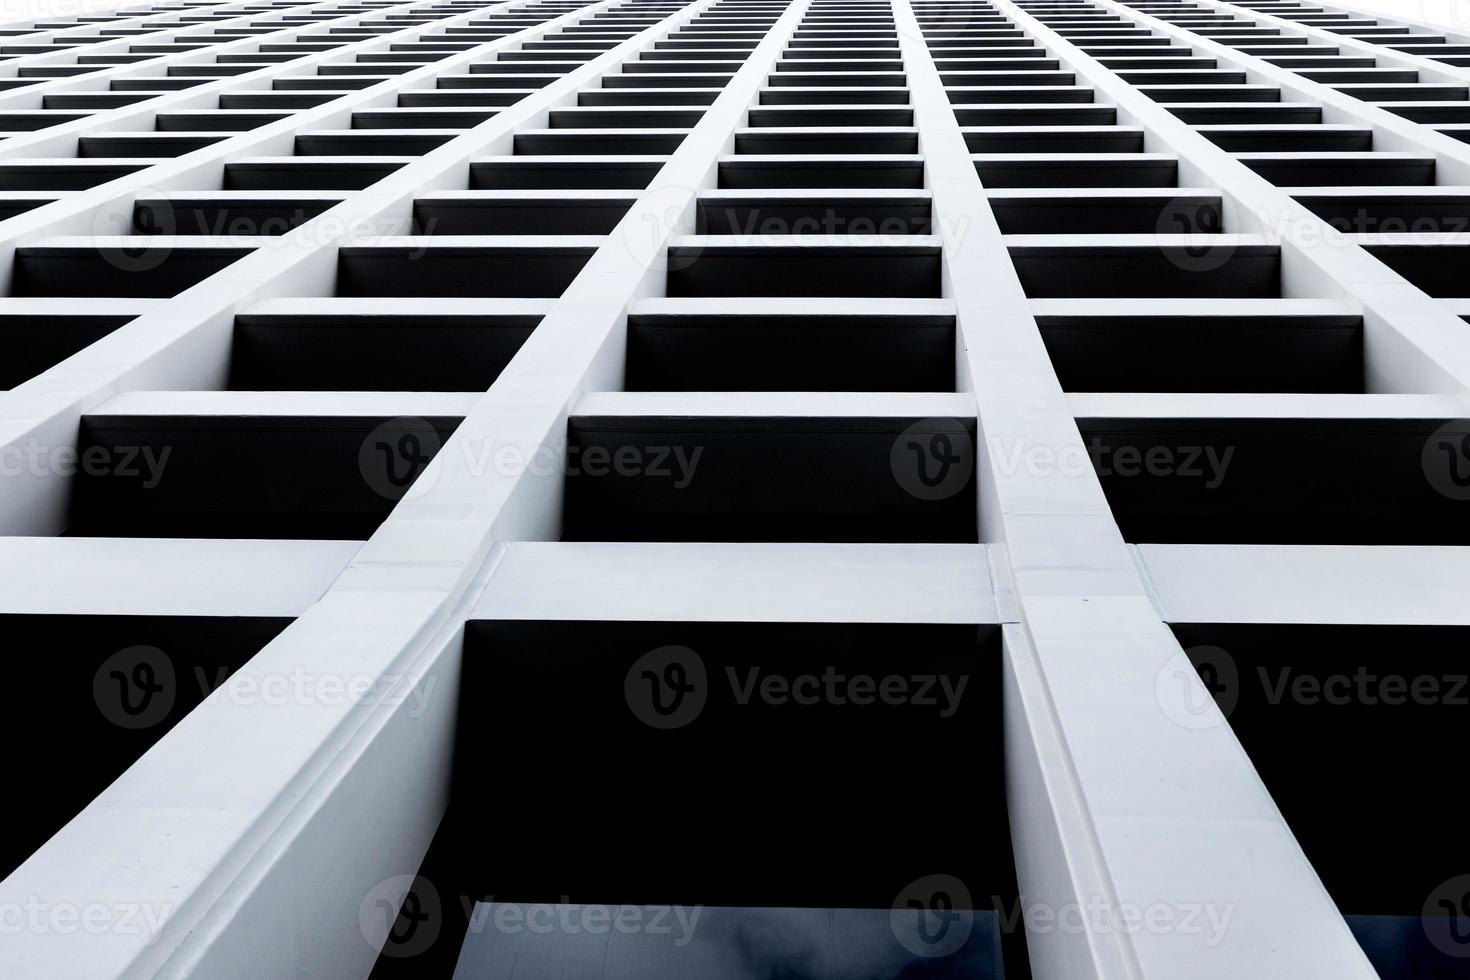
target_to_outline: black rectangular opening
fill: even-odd
[[[701,242],[671,245],[669,249],[668,295],[672,297],[709,296],[791,296],[940,298],[940,247],[928,244],[818,245],[729,245]]]
[[[1214,104],[1166,103],[1166,107],[1184,122],[1192,125],[1209,124],[1314,124],[1322,122],[1322,106],[1287,103],[1261,103],[1251,104],[1229,103]]]
[[[968,127],[964,133],[966,144],[971,153],[1048,153],[1065,152],[1088,153],[1137,153],[1145,150],[1142,130],[1113,127],[1084,127],[1059,125],[1054,127]]]
[[[1005,976],[999,915],[991,910],[880,909],[701,906],[620,906],[497,902],[486,900],[474,905],[456,969],[456,980],[544,980],[571,975],[613,980],[672,980],[689,977],[820,977],[824,980],[868,980],[873,977],[922,977],[932,980],[1002,980]]]
[[[289,112],[201,109],[178,112],[161,112],[156,116],[155,127],[159,132],[242,132],[261,127],[291,116]]]
[[[134,228],[143,235],[225,236],[275,236],[282,235],[318,216],[340,202],[338,197],[283,196],[275,201],[223,196],[212,199],[177,199],[161,198],[139,199],[134,204]]]
[[[973,458],[975,419],[819,417],[790,418],[574,416],[569,421],[569,453],[563,532],[566,540],[822,541],[976,542],[978,533]]]
[[[1430,296],[1438,298],[1459,298],[1470,296],[1470,284],[1466,278],[1466,259],[1470,254],[1470,246],[1447,244],[1426,245],[1396,244],[1392,245],[1366,245],[1366,249],[1386,265]]]
[[[116,315],[96,315],[86,314],[41,316],[0,315],[0,390],[10,390],[83,349],[133,319],[133,315],[124,313]]]
[[[7,765],[12,804],[6,808],[6,832],[0,852],[0,877],[5,877],[68,822],[201,701],[289,624],[285,618],[43,615],[5,614],[0,619],[7,636],[8,679],[15,693],[0,720],[8,744],[30,748],[9,753]]]
[[[404,165],[403,160],[336,160],[322,157],[303,156],[289,160],[237,161],[225,163],[223,190],[362,190],[386,177]]]
[[[578,197],[570,195],[564,198],[528,197],[486,199],[473,197],[455,198],[439,197],[415,200],[413,214],[414,235],[599,235],[611,233],[634,202],[635,196]]]
[[[1356,157],[1278,157],[1242,158],[1242,162],[1264,178],[1280,186],[1311,186],[1376,185],[1395,186],[1434,185],[1436,168],[1434,158],[1406,159],[1378,154],[1365,153]]]
[[[450,297],[558,297],[567,288],[596,249],[591,245],[456,245],[422,244],[411,241],[393,245],[342,246],[338,252],[337,295],[345,297],[393,296]]]
[[[1376,194],[1372,196],[1324,194],[1298,194],[1297,201],[1340,231],[1349,234],[1441,233],[1457,233],[1470,230],[1470,194],[1454,197],[1438,194],[1416,194],[1411,190],[1389,194]]]
[[[482,391],[488,389],[540,321],[538,314],[426,314],[422,315],[358,314],[241,314],[236,316],[228,387],[236,390],[441,391]]]
[[[153,157],[172,158],[203,148],[228,137],[223,133],[186,134],[182,133],[139,132],[79,136],[77,156],[83,159],[96,159]]]
[[[904,127],[862,129],[846,127],[828,129],[774,128],[738,130],[735,135],[736,154],[917,154],[918,138],[916,129]]]
[[[950,315],[634,314],[629,317],[626,386],[628,391],[955,391],[955,321]]]
[[[321,130],[296,134],[294,138],[294,151],[297,156],[334,156],[338,155],[387,156],[412,156],[425,154],[454,138],[453,133],[425,131]]]
[[[1297,128],[1285,127],[1272,129],[1248,127],[1232,128],[1219,128],[1201,127],[1200,133],[1223,149],[1234,152],[1338,152],[1371,151],[1373,136],[1371,129],[1331,129],[1319,126],[1302,126]]]
[[[1167,196],[1121,190],[1115,195],[1099,196],[1070,194],[1059,190],[1056,196],[1008,196],[1000,192],[990,195],[990,205],[1002,232],[1006,234],[1164,234],[1222,229],[1221,198],[1217,195],[1178,191]]]
[[[927,235],[931,228],[931,200],[926,196],[825,197],[818,193],[799,198],[786,196],[768,198],[730,197],[713,192],[702,196],[696,206],[696,234],[708,235],[767,236],[771,235],[876,236]]]
[[[92,245],[23,245],[16,249],[12,295],[23,297],[111,297],[166,298],[179,294],[253,251],[247,247],[190,247],[186,245],[153,246],[145,238],[136,248]]]
[[[65,161],[61,163],[0,164],[0,192],[21,191],[84,190],[122,177],[142,169],[145,164],[131,163]]]
[[[1113,315],[1042,315],[1035,318],[1063,388],[1070,392],[1263,392],[1362,393],[1364,386],[1362,317],[1355,315],[1219,315],[1139,316]]]
[[[407,958],[386,947],[373,980],[451,977],[476,901],[660,905],[883,910],[907,906],[903,896],[942,875],[962,886],[955,909],[1007,908],[1017,895],[1004,792],[1000,629],[989,625],[778,623],[472,621],[466,627],[451,805],[420,871],[445,915],[444,927]],[[915,809],[960,808],[964,828],[911,833]],[[1027,977],[1023,935],[1003,935],[1006,977]],[[930,972],[900,975],[1000,977],[1001,973],[952,973],[956,961],[938,955]],[[495,730],[523,733],[522,749],[508,752]],[[779,953],[759,940],[752,952]],[[869,683],[889,696],[868,698]],[[976,924],[995,935],[992,919]]]
[[[1446,775],[1444,753],[1460,743],[1470,711],[1466,650],[1470,628],[1438,626],[1231,624],[1189,623],[1172,627],[1333,898],[1383,980],[1461,980],[1470,944],[1462,929],[1467,887],[1464,847],[1457,835],[1434,832],[1435,822],[1458,811],[1463,794],[1459,781]]]
[[[866,158],[861,156],[842,159],[821,158],[739,157],[722,159],[718,166],[718,185],[720,189],[781,188],[923,188],[924,164],[922,158],[886,157],[876,156]]]
[[[977,158],[974,164],[981,180],[989,188],[1051,187],[1064,188],[1087,187],[1175,187],[1178,182],[1176,159],[1138,158],[1121,154],[1113,156],[1103,155],[1081,159],[1034,157],[1008,159],[1002,154]]]
[[[456,418],[209,416],[87,416],[81,420],[79,458],[98,462],[78,467],[69,533],[82,536],[349,539],[367,539],[407,491],[461,420]]]
[[[1027,245],[1010,247],[1010,256],[1027,295],[1032,298],[1101,297],[1200,298],[1280,298],[1280,252],[1275,245],[1208,244],[1207,237],[1198,245],[1081,246],[1069,245]]]
[[[663,165],[667,157],[655,155],[606,159],[582,158],[560,160],[504,158],[492,161],[471,162],[470,167],[470,189],[644,189]]]
[[[1153,418],[1078,418],[1078,425],[1119,526],[1128,541],[1179,543],[1379,544],[1470,545],[1470,421],[1437,419]]]

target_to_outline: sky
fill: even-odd
[[[64,16],[93,11],[114,9],[123,5],[123,0],[0,0],[0,23],[14,22],[29,17],[43,17]]]
[[[1440,27],[1470,31],[1470,0],[1345,0],[1345,5],[1385,14],[1395,15],[1432,24]],[[113,9],[123,4],[124,0],[0,0],[0,24],[38,16],[55,16],[91,11]]]
[[[1388,15],[1395,15],[1412,20],[1416,20],[1446,28],[1465,30],[1470,30],[1470,0],[1344,0],[1344,5]]]

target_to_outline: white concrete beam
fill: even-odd
[[[351,541],[0,537],[0,613],[33,615],[202,616],[298,617],[323,595],[361,546]]]

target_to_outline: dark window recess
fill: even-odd
[[[7,638],[10,689],[14,694],[0,720],[0,732],[16,750],[8,754],[7,777],[14,805],[6,807],[6,833],[0,855],[0,878],[9,874],[77,814],[212,691],[286,627],[290,619],[261,618],[39,615],[0,615]]]
[[[959,879],[953,909],[1003,913],[975,916],[968,950],[983,959],[1016,894],[1005,799],[999,628],[991,625],[481,621],[467,624],[451,802],[404,913],[440,910],[427,939],[404,926],[380,959],[373,980],[451,978],[477,902],[733,906],[747,911],[704,909],[714,923],[829,916],[864,931],[872,920],[849,909],[881,910],[885,950],[893,940],[890,909],[932,900],[937,874]],[[904,677],[906,696],[888,703],[855,704],[853,680]],[[806,704],[762,694],[804,676],[842,695]],[[1000,930],[1007,978],[1028,977],[1023,936],[1017,926]],[[899,963],[888,976],[953,977],[956,957],[934,957],[925,965]],[[628,977],[720,977],[679,960]],[[762,937],[750,952],[779,964],[782,945]],[[469,957],[489,937],[483,929],[464,946]],[[774,968],[752,976],[806,977]],[[414,946],[416,956],[399,956],[398,939]],[[1002,976],[977,966],[967,977]],[[934,813],[960,814],[952,828]],[[819,942],[797,932],[797,945]],[[459,978],[499,976],[482,970]]]
[[[83,453],[98,446],[111,458],[137,461],[126,471],[83,470],[76,479],[70,535],[241,538],[367,539],[397,503],[460,422],[459,418],[291,417],[245,416],[84,416],[79,443]]]
[[[1470,943],[1470,880],[1465,879],[1468,849],[1456,831],[1437,832],[1440,819],[1454,823],[1464,797],[1462,782],[1447,775],[1446,766],[1470,721],[1470,670],[1465,654],[1470,628],[1424,626],[1199,624],[1172,625],[1323,882],[1384,980],[1464,980]]]
[[[81,350],[133,319],[131,314],[109,315],[78,314],[45,316],[0,315],[0,390],[8,390],[21,384]]]
[[[634,314],[628,320],[626,389],[630,391],[821,391],[955,391],[955,323],[953,315],[667,314]]]
[[[573,416],[569,421],[569,463],[564,511],[565,540],[875,541],[974,542],[979,538],[972,448],[976,443],[975,419],[857,418],[804,418]],[[647,465],[604,467],[600,461],[626,458],[631,452]]]
[[[656,906],[591,906],[482,902],[475,906],[453,978],[463,980],[555,980],[568,976],[620,980],[757,980],[774,977],[808,980],[872,980],[875,976],[932,980],[1004,980],[998,915],[994,911],[913,909],[783,908]]]
[[[1078,425],[1118,524],[1128,541],[1166,543],[1380,544],[1470,545],[1470,461],[1464,454],[1470,422],[1439,419],[1298,419],[1078,418]]]
[[[1234,315],[1222,312],[1180,316],[1146,316],[1062,315],[1037,317],[1037,323],[1063,388],[1071,392],[1273,392],[1362,393],[1363,385],[1362,317],[1355,315]]]
[[[323,314],[305,313],[239,314],[235,318],[229,387],[239,390],[486,391],[539,323],[540,314]]]

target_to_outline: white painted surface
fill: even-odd
[[[1302,623],[1412,625],[1470,625],[1470,547],[1370,546],[1174,545],[1142,544],[1135,549],[1165,620],[1180,623]]]
[[[469,393],[424,392],[282,391],[138,391],[121,394],[96,406],[86,414],[93,416],[197,416],[222,418],[272,416],[309,418],[339,416],[347,417],[462,416],[475,404],[479,396]]]
[[[982,545],[785,544],[538,542],[513,542],[505,545],[486,592],[473,611],[475,618],[686,621],[696,609],[700,618],[712,621],[982,623],[999,621]]]
[[[1187,731],[1168,718],[1155,689],[1160,670],[1189,669],[1163,618],[1344,617],[1462,623],[1468,561],[1459,549],[1242,549],[1124,545],[1094,476],[1010,472],[992,455],[981,460],[983,546],[558,543],[561,480],[472,469],[475,453],[446,452],[370,542],[114,542],[103,539],[0,539],[0,586],[16,604],[76,612],[103,609],[280,609],[302,618],[239,673],[239,685],[298,669],[399,678],[413,698],[354,705],[293,704],[252,711],[229,699],[192,715],[0,888],[0,899],[166,903],[162,938],[24,936],[0,949],[0,974],[36,979],[362,977],[371,961],[351,901],[389,874],[412,872],[444,806],[461,623],[468,616],[1006,623],[1007,796],[1027,901],[1055,909],[1074,903],[1170,907],[1184,900],[1232,910],[1232,931],[1216,946],[1189,935],[1050,934],[1031,937],[1038,980],[1366,979],[1373,975],[1227,726]],[[965,222],[907,243],[944,247],[944,300],[663,298],[661,257],[666,244],[728,244],[693,235],[692,202],[714,189],[714,172],[805,4],[796,2],[699,123],[561,300],[329,299],[337,245],[484,245],[488,240],[293,235],[168,304],[139,304],[140,322],[0,400],[0,436],[14,443],[36,432],[71,446],[80,414],[464,415],[456,443],[561,451],[569,414],[979,416],[987,448],[1009,440],[1081,450],[1073,414],[1413,418],[1463,414],[1469,350],[1455,304],[1429,300],[1348,242],[1341,252],[1286,240],[1288,298],[1212,305],[1222,311],[1365,314],[1373,396],[1063,394],[1031,316],[1199,313],[1199,300],[1026,300],[1004,254],[1010,244],[1153,244],[1154,236],[1000,236],[985,197],[1028,194],[983,187],[904,0],[895,4],[914,104],[936,217]],[[627,311],[650,314],[845,313],[956,315],[961,393],[619,393]],[[533,313],[546,319],[489,394],[208,391],[222,384],[230,321],[236,313]],[[1148,141],[1148,159],[1180,159],[1182,182],[1226,194],[1242,217],[1229,243],[1273,242],[1272,219],[1321,223],[1069,45],[1042,34]],[[460,196],[467,162],[509,152],[510,138],[704,3],[609,53],[343,205],[338,215],[376,222],[374,234],[401,236],[414,195]],[[172,187],[209,193],[223,160],[283,151],[296,127],[342,124],[347,110],[337,103],[187,160],[158,169]],[[54,211],[31,231],[84,236],[93,210],[130,205],[142,178]],[[55,481],[10,499],[7,527],[56,527]],[[386,105],[397,90],[468,59],[457,55],[347,104]],[[146,549],[155,579],[126,582],[127,548]],[[1332,111],[1354,124],[1397,130],[1338,101]],[[635,251],[619,235],[651,223],[654,241]],[[43,561],[51,570],[24,581],[21,570]]]
[[[634,302],[631,313],[642,314],[738,315],[764,315],[781,314],[803,316],[827,314],[844,315],[857,313],[886,316],[954,316],[955,308],[951,301],[943,299],[879,298],[867,297],[848,298],[776,297],[742,297],[737,305],[724,297],[647,297]]]
[[[361,546],[354,541],[0,537],[0,614],[295,617],[305,612],[324,594]]]
[[[1426,419],[1463,417],[1470,407],[1463,397],[1452,395],[1293,394],[1269,393],[1109,393],[1071,393],[1069,401],[1077,417],[1100,418],[1135,418],[1166,417],[1191,418],[1368,419],[1381,418]]]
[[[231,678],[231,687],[306,668],[321,674],[397,678],[392,697],[355,704],[296,703],[249,707],[231,696],[189,716],[0,887],[0,903],[28,898],[48,903],[156,901],[167,914],[159,933],[70,936],[29,932],[0,947],[0,967],[7,977],[59,980],[138,977],[258,980],[262,976],[362,977],[377,952],[363,940],[353,900],[389,876],[415,870],[445,804],[454,712],[460,624],[483,583],[495,537],[554,536],[560,498],[541,479],[472,470],[463,453],[441,452],[432,467],[434,490],[409,499],[362,549],[329,593]],[[455,440],[492,436],[526,446],[559,445],[569,404],[592,376],[608,376],[599,351],[633,299],[645,291],[661,249],[637,256],[618,248],[600,250],[522,350],[518,363],[470,412]],[[511,131],[564,101],[607,69],[710,6],[702,0],[583,66],[465,137],[426,155],[354,201],[359,215],[402,214],[417,191],[463,181],[463,164],[495,143],[508,150]],[[691,134],[627,220],[665,219],[671,195],[682,195],[682,214],[690,215],[694,194],[806,5],[797,0]],[[226,332],[234,310],[263,297],[330,289],[330,277],[299,275],[307,259],[335,259],[322,240],[310,249],[262,251],[208,283],[214,327]],[[146,324],[123,341],[137,367],[124,370],[92,353],[93,369],[57,392],[54,426],[75,425],[76,401],[95,406],[140,368],[160,378],[153,359],[200,326],[193,321]],[[181,364],[163,371],[218,371],[227,345],[218,345],[215,365]],[[136,343],[165,331],[169,342]]]
[[[974,415],[974,399],[966,394],[916,392],[590,392],[579,399],[571,414],[578,416],[675,416],[687,418],[714,417],[883,417],[894,418],[965,417]]]

